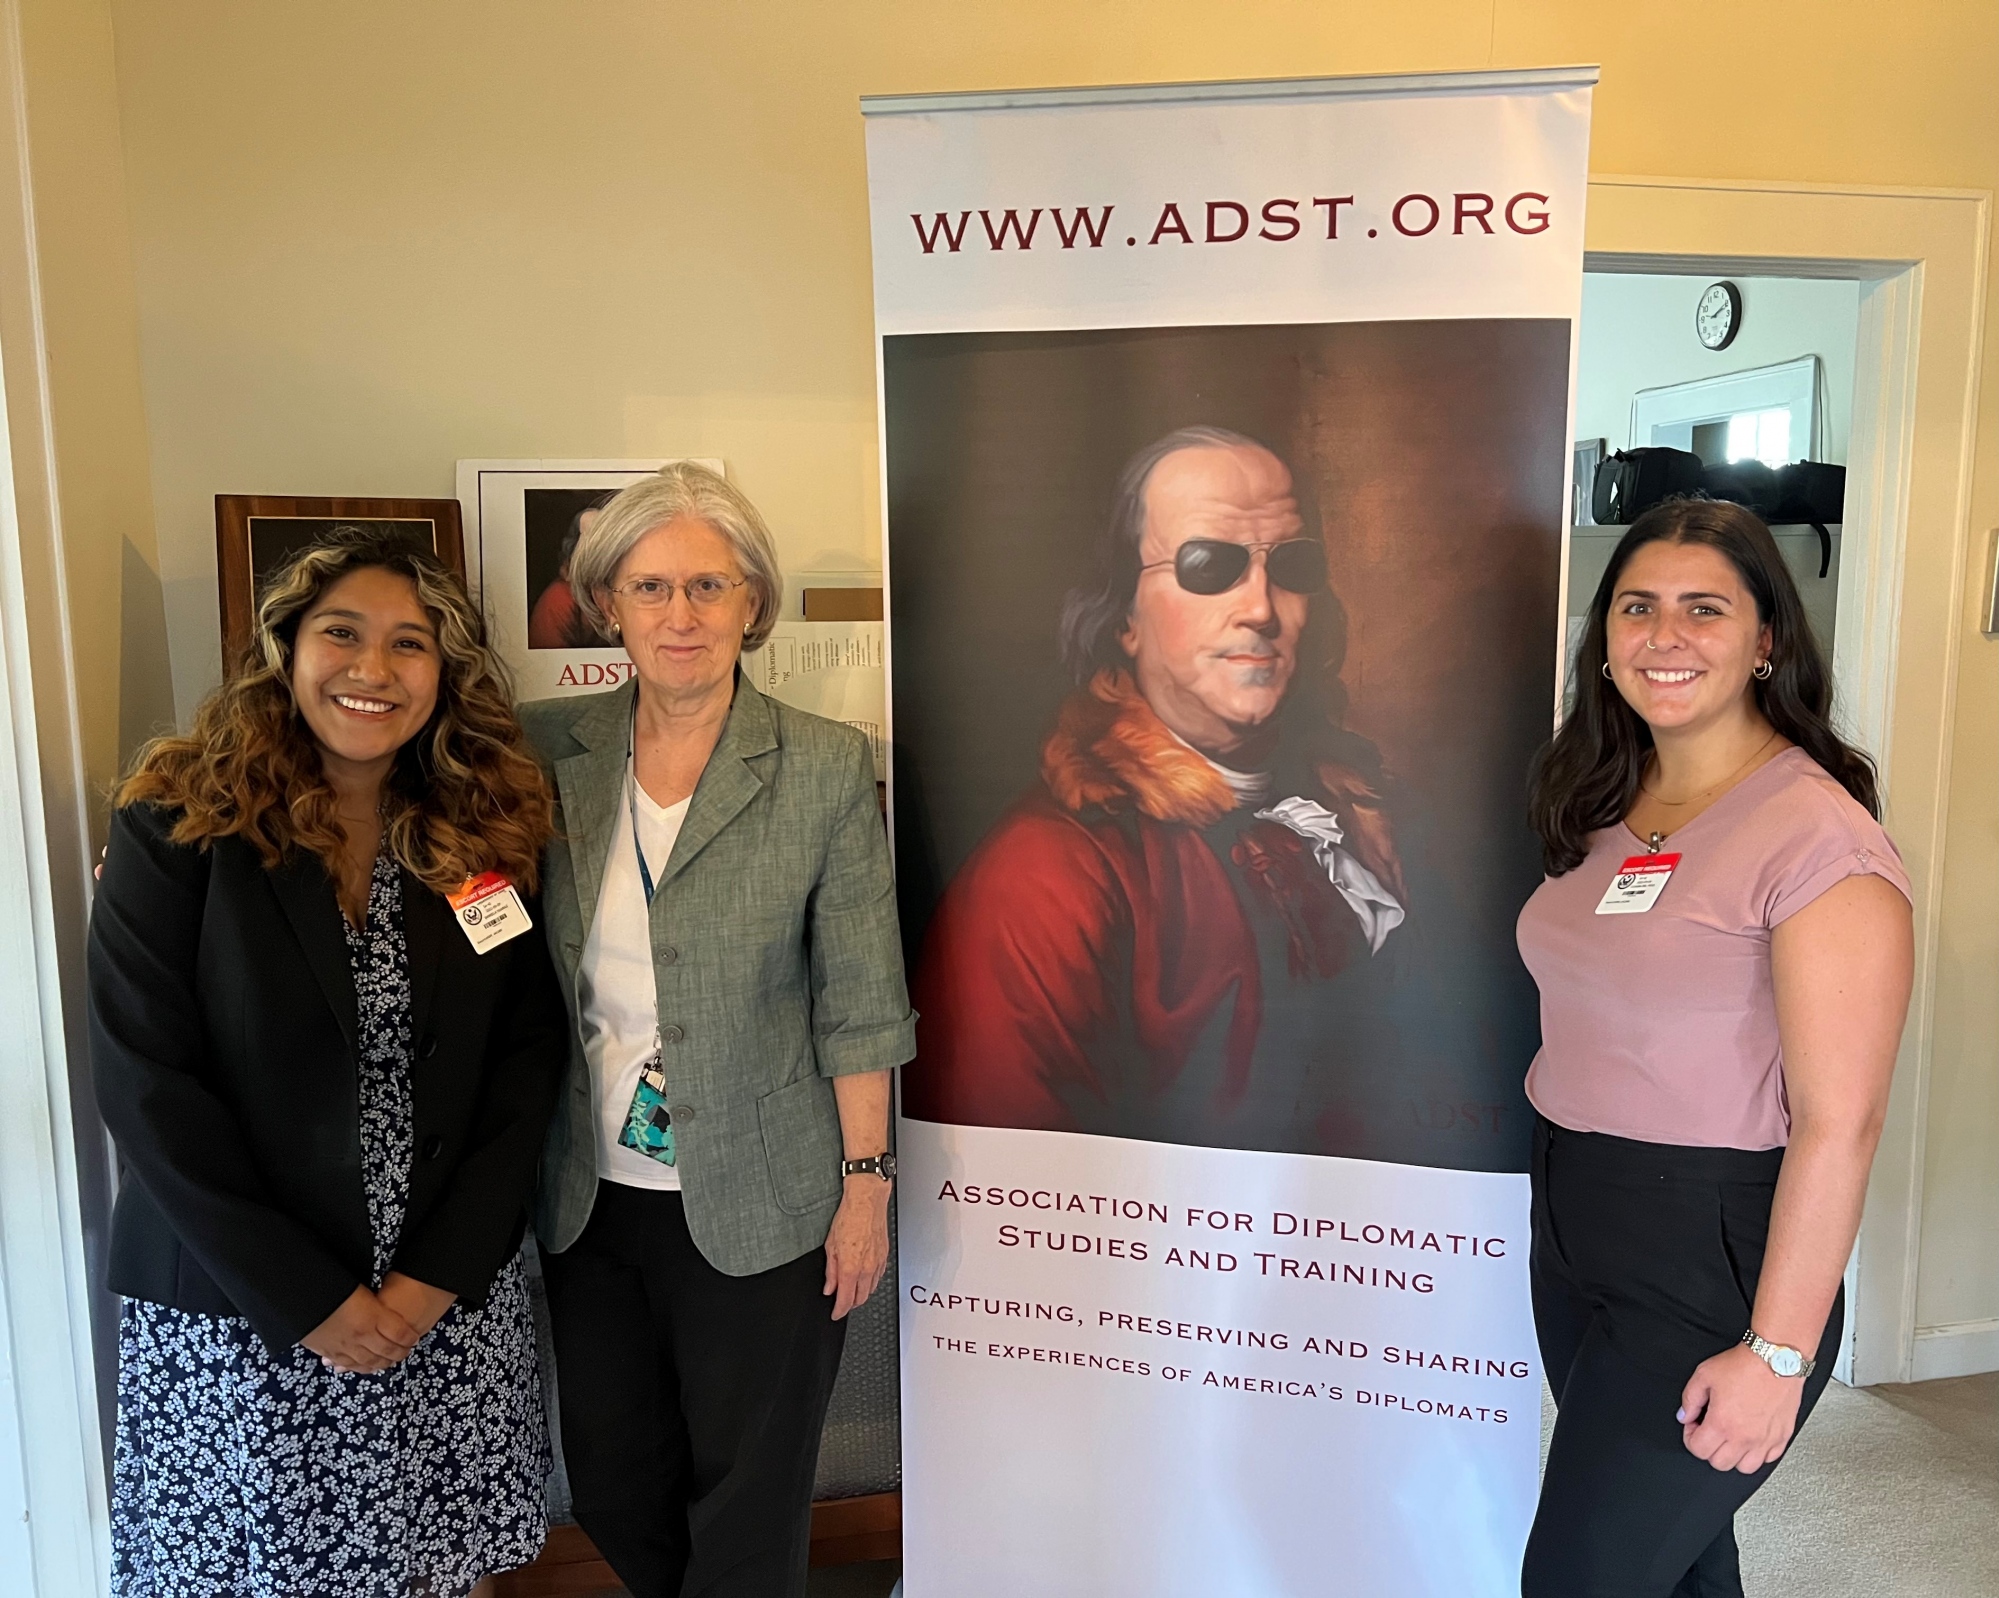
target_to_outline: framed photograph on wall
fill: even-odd
[[[220,621],[225,665],[231,667],[251,634],[257,598],[265,579],[293,553],[336,526],[353,525],[389,530],[407,538],[412,545],[437,555],[447,566],[463,575],[467,572],[459,503],[455,500],[360,497],[314,497],[219,494],[215,500]]]
[[[524,700],[600,690],[623,681],[631,666],[622,648],[590,631],[568,585],[567,559],[591,513],[620,489],[669,463],[663,458],[639,460],[468,460],[457,462],[457,482],[465,526],[468,577],[485,613],[491,637],[514,676],[517,697]],[[719,473],[725,468],[718,458],[698,461]]]

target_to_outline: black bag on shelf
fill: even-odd
[[[1698,492],[1703,486],[1703,465],[1698,455],[1661,445],[1616,452],[1599,464],[1592,493],[1592,515],[1599,525],[1628,525],[1636,517],[1671,496]]]
[[[1805,524],[1815,527],[1821,542],[1821,580],[1828,576],[1831,554],[1831,540],[1827,523],[1843,523],[1843,505],[1846,470],[1844,466],[1807,461],[1789,464],[1776,470],[1776,503],[1764,519],[1775,524]]]
[[[1776,519],[1796,523],[1838,523],[1843,521],[1843,505],[1846,470],[1844,466],[1807,461],[1790,464],[1778,469]]]
[[[1600,525],[1625,525],[1673,495],[1705,493],[1710,498],[1739,503],[1771,525],[1810,525],[1818,532],[1821,545],[1821,580],[1830,573],[1831,539],[1828,524],[1843,522],[1845,467],[1806,461],[1774,469],[1755,459],[1706,467],[1697,455],[1662,445],[1617,452],[1600,463],[1593,488],[1591,513]]]
[[[1750,459],[1707,466],[1703,474],[1703,486],[1709,498],[1737,503],[1767,522],[1773,521],[1779,501],[1778,473],[1760,460]]]

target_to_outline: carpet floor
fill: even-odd
[[[1790,1454],[1737,1519],[1748,1598],[1993,1598],[1999,1590],[1999,1373],[1908,1385],[1850,1389],[1833,1382]]]
[[[1736,1518],[1746,1598],[1999,1598],[1999,1392],[1999,1373],[1920,1384],[1852,1389],[1833,1381],[1800,1437],[1767,1483]],[[1553,1403],[1544,1392],[1543,1451],[1554,1419]]]

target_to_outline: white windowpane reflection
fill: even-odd
[[[1770,410],[1757,414],[1757,457],[1765,463],[1774,467],[1788,463],[1790,459],[1790,413],[1787,408]]]
[[[1791,414],[1789,408],[1776,408],[1758,412],[1740,413],[1729,418],[1727,438],[1727,459],[1731,462],[1754,459],[1774,467],[1786,464],[1791,460]]]
[[[1730,417],[1727,441],[1727,459],[1730,463],[1756,457],[1757,417],[1755,413],[1744,413]]]

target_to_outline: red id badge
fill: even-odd
[[[490,872],[469,880],[447,898],[462,929],[476,952],[481,954],[531,929],[532,922],[511,882],[501,874]]]
[[[1650,910],[1661,895],[1682,857],[1679,853],[1634,855],[1625,859],[1595,910],[1596,915],[1640,914]]]

